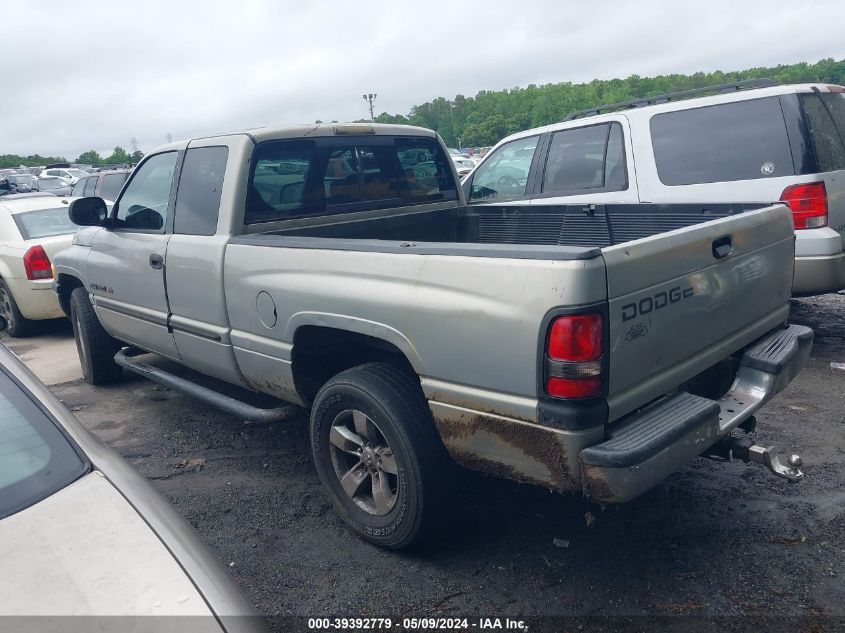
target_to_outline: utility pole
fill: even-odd
[[[130,145],[131,151],[133,154],[139,151],[139,147],[138,142],[136,137],[132,137],[130,141]]]
[[[172,143],[173,140],[172,135],[172,134],[168,132],[165,137],[167,142],[168,143]]]
[[[363,94],[362,97],[363,99],[368,102],[371,121],[374,121],[374,104],[373,106],[374,101],[377,97],[377,94],[373,93]]]

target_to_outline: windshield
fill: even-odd
[[[79,169],[66,169],[65,172],[76,178],[80,178],[89,175],[87,174],[89,173]]]
[[[10,175],[7,177],[10,183],[18,185],[20,184],[27,185],[31,185],[38,181],[36,177],[29,175]]]
[[[87,471],[87,465],[55,424],[9,376],[4,371],[0,371],[0,519],[8,516],[34,504],[66,486]]]
[[[14,219],[22,235],[25,240],[73,233],[80,227],[69,220],[68,207],[64,207],[32,211],[15,214]]]
[[[48,190],[46,191],[62,188],[64,188],[68,186],[66,182],[58,178],[44,178],[38,180],[38,186],[41,191]]]

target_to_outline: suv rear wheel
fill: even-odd
[[[383,547],[398,549],[420,542],[430,531],[436,516],[435,506],[442,501],[441,481],[445,452],[433,424],[430,411],[417,380],[404,372],[386,363],[370,363],[344,371],[329,380],[317,394],[311,414],[311,437],[313,454],[318,473],[336,510],[347,524],[362,538]]]

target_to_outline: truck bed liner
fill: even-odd
[[[349,219],[339,216],[335,222],[277,230],[233,238],[233,243],[310,248],[326,247],[312,238],[332,238],[331,249],[385,251],[386,246],[378,241],[402,242],[394,248],[430,254],[443,252],[443,244],[468,245],[520,245],[524,247],[569,247],[565,249],[525,249],[524,258],[581,259],[597,256],[596,249],[626,242],[760,208],[760,203],[742,204],[635,204],[534,206],[526,205],[481,206],[398,213],[386,216]],[[472,248],[466,253],[459,249],[453,253],[485,256],[514,257],[514,248]],[[311,238],[302,240],[272,240],[272,236],[288,238]]]

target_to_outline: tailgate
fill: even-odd
[[[661,395],[675,390],[682,383],[745,346],[787,319],[794,263],[793,215],[785,205],[772,206],[605,248],[602,252],[606,264],[609,304],[609,418],[611,422]]]

